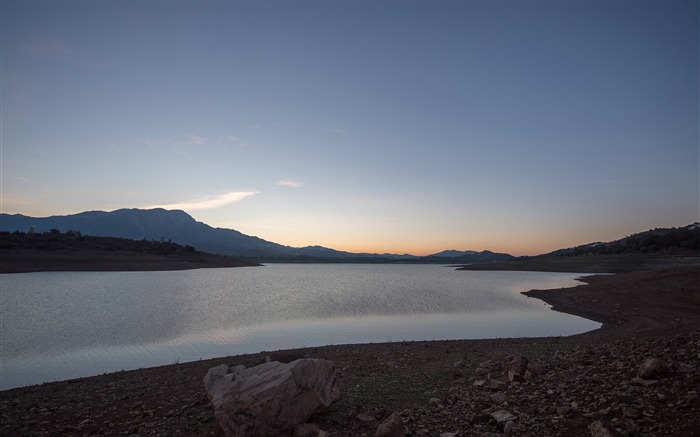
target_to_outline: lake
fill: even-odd
[[[49,272],[0,275],[0,389],[117,371],[261,351],[338,344],[396,341],[573,335],[598,328],[600,323],[552,311],[542,302],[519,294],[525,290],[576,286],[581,274],[567,273],[458,271],[450,267],[434,265],[272,264],[262,267],[209,269],[160,272]]]

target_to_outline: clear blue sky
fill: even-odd
[[[294,246],[317,244],[342,250],[426,254],[446,249],[506,251],[521,256],[589,242],[614,239],[653,227],[684,226],[699,219],[699,9],[697,1],[560,1],[260,2],[2,1],[2,212],[41,216],[130,207],[184,209],[199,221]]]

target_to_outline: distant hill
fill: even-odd
[[[125,238],[135,240],[148,240],[168,242],[191,246],[201,251],[258,261],[303,262],[428,262],[469,263],[490,262],[512,256],[505,254],[497,254],[487,251],[482,252],[466,251],[449,251],[427,257],[420,257],[412,255],[357,253],[346,252],[320,246],[292,247],[275,243],[231,229],[215,228],[197,221],[185,212],[180,210],[157,209],[122,209],[110,212],[98,211],[89,211],[72,215],[37,218],[18,214],[0,214],[0,231],[45,233],[53,229],[62,232],[73,230],[85,235]]]
[[[43,271],[137,271],[160,270],[178,270],[199,268],[235,267],[254,266],[258,264],[240,260],[230,257],[199,252],[193,246],[185,246],[163,241],[135,240],[110,237],[82,236],[77,230],[62,233],[56,229],[41,233],[0,232],[0,273],[13,273]]]
[[[694,223],[688,226],[677,228],[658,228],[634,234],[621,239],[610,242],[596,242],[565,249],[561,249],[542,256],[552,256],[563,257],[589,255],[625,254],[638,253],[670,253],[684,251],[700,251],[700,223]]]
[[[515,270],[596,273],[624,272],[700,263],[700,223],[695,223],[681,228],[659,228],[635,234],[610,242],[596,242],[559,250],[536,256],[525,256],[502,262],[465,266],[462,270]]]
[[[462,251],[448,250],[421,258],[422,262],[465,264],[476,264],[500,262],[516,259],[515,257],[509,254],[503,253],[497,253],[487,250],[479,252],[475,251]]]

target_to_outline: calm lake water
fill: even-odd
[[[320,345],[392,341],[572,335],[600,327],[598,323],[552,311],[543,302],[520,295],[522,290],[577,286],[579,274],[524,272],[486,272],[458,271],[448,267],[432,265],[274,264],[265,267],[192,270],[169,272],[53,272],[0,275],[0,389],[117,371],[238,354]]]

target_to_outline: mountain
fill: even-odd
[[[462,251],[448,250],[421,258],[422,262],[441,263],[474,264],[493,263],[506,261],[514,259],[516,258],[510,254],[502,253],[497,253],[486,250],[480,252],[472,251]]]
[[[122,209],[111,212],[91,211],[73,215],[36,218],[18,214],[12,215],[0,214],[0,230],[12,232],[16,230],[27,232],[31,229],[38,233],[57,229],[63,232],[70,230],[80,231],[83,235],[166,241],[171,241],[179,244],[190,245],[202,251],[233,256],[285,255],[290,248],[243,234],[235,230],[214,228],[195,220],[184,211],[159,209],[142,210],[138,209]]]
[[[669,253],[687,251],[700,251],[700,223],[696,223],[687,226],[676,228],[657,228],[635,234],[610,242],[596,242],[565,249],[561,249],[541,256],[555,256],[562,257],[573,256],[641,253]]]
[[[454,263],[492,262],[494,256],[493,252],[449,251],[440,256],[422,257],[406,254],[401,255],[391,254],[352,253],[319,246],[291,247],[275,243],[231,229],[215,228],[197,221],[185,212],[180,210],[150,209],[121,209],[110,212],[91,211],[70,215],[39,218],[16,214],[12,215],[0,214],[0,231],[9,232],[27,232],[42,233],[57,229],[62,232],[73,230],[89,236],[115,237],[137,240],[171,241],[178,244],[191,246],[201,251],[255,260],[275,261],[326,262],[443,262]]]
[[[467,251],[449,250],[445,250],[428,256],[435,257],[445,257],[452,258],[477,254],[479,252],[473,251]]]

